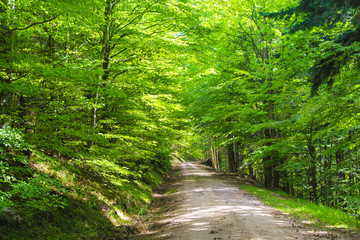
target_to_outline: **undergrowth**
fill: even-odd
[[[58,196],[62,203],[57,205],[52,204],[45,208],[36,207],[37,211],[31,210],[32,216],[26,217],[27,205],[18,205],[22,195],[12,197],[12,202],[2,207],[0,219],[0,238],[6,240],[37,239],[41,240],[62,239],[122,239],[130,230],[126,226],[132,224],[136,218],[144,212],[151,200],[152,190],[158,186],[166,169],[152,167],[140,169],[140,164],[130,165],[115,159],[90,157],[79,159],[61,159],[49,156],[42,152],[34,150],[30,159],[27,163],[29,173],[22,185],[33,186],[26,183],[33,180],[35,175],[45,176],[52,181],[56,181],[57,185],[50,185],[45,181],[40,179],[38,184],[46,186],[49,190],[43,193]],[[40,197],[41,193],[27,194],[22,201],[26,203],[39,204],[48,197]]]
[[[312,202],[306,200],[300,199],[296,199],[284,192],[280,191],[271,191],[256,187],[250,186],[241,186],[241,189],[245,190],[258,197],[262,201],[267,204],[277,209],[310,222],[314,224],[323,225],[330,228],[358,230],[360,226],[360,220],[354,216],[340,210],[325,206],[317,205]]]

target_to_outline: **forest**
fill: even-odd
[[[92,0],[0,0],[0,235],[12,239],[58,239],[112,239],[126,231],[126,224],[137,220],[150,202],[152,191],[159,185],[174,161],[208,160],[214,168],[234,174],[244,174],[261,183],[268,189],[281,189],[295,197],[310,200],[317,204],[340,209],[356,217],[360,217],[360,67],[360,2],[355,0]]]

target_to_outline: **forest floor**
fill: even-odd
[[[279,211],[267,206],[243,190],[239,189],[239,184],[250,184],[243,180],[237,180],[227,175],[211,170],[202,164],[191,162],[193,163],[182,163],[174,167],[172,177],[168,178],[159,190],[154,196],[154,200],[151,207],[151,212],[147,227],[143,227],[143,232],[129,239],[136,240],[160,240],[171,239],[194,240],[214,240],[237,239],[257,240],[270,239],[357,239],[348,234],[321,229],[298,219],[294,219]]]

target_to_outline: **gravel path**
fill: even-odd
[[[345,239],[337,235],[323,231],[319,231],[315,232],[310,228],[286,216],[280,212],[263,204],[255,198],[248,195],[245,191],[238,189],[238,184],[228,177],[224,177],[196,163],[184,163],[180,164],[181,174],[177,183],[178,187],[176,193],[172,194],[173,199],[171,209],[168,213],[163,215],[162,219],[153,227],[153,231],[150,238],[138,238],[155,240],[170,239],[195,240],[215,240],[236,239],[253,240],[274,239],[279,240],[302,239]]]

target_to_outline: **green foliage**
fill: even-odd
[[[353,57],[360,52],[352,49],[357,46],[360,39],[359,16],[358,12],[360,5],[359,1],[350,1],[334,0],[318,1],[302,0],[296,7],[292,7],[288,9],[264,15],[270,17],[281,18],[288,17],[292,15],[301,15],[300,21],[291,28],[290,32],[292,33],[309,28],[313,28],[320,27],[325,30],[315,32],[323,38],[318,44],[329,44],[334,46],[329,48],[325,48],[322,52],[326,54],[319,55],[310,72],[311,74],[310,81],[313,83],[312,88],[312,93],[315,94],[318,90],[321,84],[326,83],[331,87],[337,75],[343,70],[346,65],[351,64],[355,61],[357,61],[357,57]]]
[[[133,1],[96,0],[92,1],[30,1],[19,0],[1,2],[0,47],[0,168],[1,172],[0,189],[2,219],[9,227],[11,216],[20,221],[24,237],[28,223],[33,235],[56,236],[55,232],[64,232],[63,238],[106,238],[98,232],[121,234],[115,227],[131,221],[131,215],[142,213],[151,199],[151,189],[157,186],[173,160],[194,160],[211,158],[213,165],[233,172],[244,171],[253,178],[265,182],[266,186],[280,188],[293,195],[347,211],[355,215],[359,215],[359,173],[358,169],[359,127],[359,58],[357,1],[264,1],[243,0],[239,1],[157,1],[149,0]],[[76,228],[73,232],[65,231],[72,224],[71,217],[80,215],[74,219]],[[310,98],[310,81],[319,94]],[[332,85],[331,90],[321,86],[326,81]],[[14,236],[9,228],[1,228],[9,236]],[[93,213],[95,218],[86,218],[86,211]],[[61,213],[67,218],[61,226]],[[41,224],[46,224],[46,230],[38,230]],[[272,13],[273,18],[264,17],[264,13]]]
[[[19,239],[34,236],[45,239],[59,238],[68,239],[97,238],[102,239],[122,235],[118,226],[132,222],[132,216],[143,213],[151,199],[152,188],[156,188],[169,168],[175,147],[186,134],[184,130],[189,124],[183,117],[180,97],[182,72],[185,57],[182,53],[187,46],[182,37],[178,38],[195,25],[201,15],[191,10],[202,8],[187,1],[154,1],[150,0],[130,1],[97,0],[93,1],[31,1],[16,0],[1,3],[0,45],[0,85],[1,173],[0,192],[1,234],[11,239]],[[196,149],[188,146],[186,153],[200,155]],[[18,229],[14,228],[11,218],[19,220]],[[64,216],[63,225],[59,216]],[[188,19],[182,23],[177,19]]]
[[[0,129],[1,145],[1,150],[3,156],[6,152],[13,151],[22,151],[27,149],[27,147],[21,133],[17,130],[10,127],[7,127]]]
[[[59,181],[51,178],[47,175],[41,175],[31,169],[30,163],[27,157],[20,153],[29,150],[20,132],[10,127],[7,127],[0,130],[1,141],[0,146],[2,147],[1,151],[0,166],[1,177],[0,182],[0,199],[1,219],[6,222],[17,221],[25,221],[25,223],[30,223],[31,218],[40,212],[50,211],[59,208],[63,208],[67,206],[67,201],[60,195],[65,192]]]
[[[214,17],[207,23],[213,27],[203,30],[204,41],[201,46],[193,46],[195,58],[186,69],[190,77],[186,82],[185,100],[190,115],[194,120],[197,132],[201,134],[205,157],[220,162],[220,166],[226,170],[246,172],[251,177],[265,183],[268,188],[280,188],[294,196],[312,200],[321,204],[337,208],[358,216],[359,208],[355,199],[359,197],[358,154],[358,135],[359,117],[357,92],[359,81],[357,26],[348,20],[356,18],[357,3],[349,1],[345,7],[344,1],[299,1],[276,1],[230,1],[226,6],[221,4],[217,9],[208,9],[208,14]],[[321,84],[327,81],[333,88],[325,88]],[[189,35],[189,39],[196,42],[199,37]],[[319,95],[311,97],[311,83],[313,92],[317,91]],[[195,54],[201,50],[201,57]],[[341,14],[347,18],[337,18]],[[318,24],[312,26],[309,21]]]

